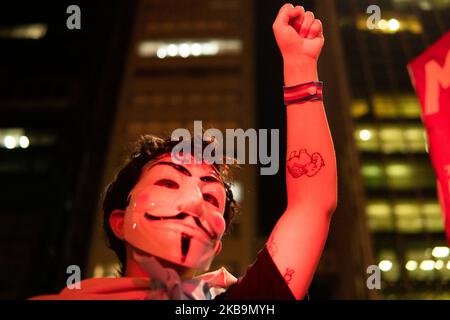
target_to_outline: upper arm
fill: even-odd
[[[331,214],[322,208],[316,207],[308,207],[296,206],[298,207],[288,209],[280,218],[270,236],[266,246],[275,264],[294,295],[298,299],[302,299],[307,291],[321,256],[327,237]]]

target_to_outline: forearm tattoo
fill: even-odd
[[[287,170],[293,178],[298,178],[304,175],[308,177],[315,176],[321,169],[325,164],[322,156],[320,153],[316,152],[309,154],[306,149],[301,149],[297,151],[292,151],[289,156],[287,162]]]
[[[287,284],[289,284],[291,282],[293,275],[295,271],[294,269],[286,268],[285,274],[283,276],[284,279]]]

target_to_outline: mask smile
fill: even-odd
[[[199,218],[197,217],[184,212],[180,212],[180,213],[174,216],[156,216],[152,215],[147,212],[145,212],[144,216],[146,217],[145,218],[151,221],[177,220],[181,221],[183,225],[189,228],[194,229],[197,231],[195,227],[190,224],[185,223],[184,220],[189,217],[193,217],[194,221],[198,228],[200,228],[208,237],[211,241],[214,241],[218,239],[218,235],[214,232],[209,232],[202,224]]]

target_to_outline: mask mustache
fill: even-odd
[[[144,216],[149,220],[153,221],[172,220],[182,220],[190,216],[194,219],[195,224],[201,229],[209,236],[211,240],[216,240],[218,237],[216,233],[215,232],[211,233],[203,226],[199,218],[190,214],[184,212],[180,212],[180,213],[174,216],[154,216],[146,212],[145,212]]]

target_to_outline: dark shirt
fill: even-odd
[[[256,260],[247,270],[245,275],[239,278],[237,283],[233,285],[223,293],[214,298],[218,300],[295,300],[295,298],[268,252],[265,246],[259,253]]]

